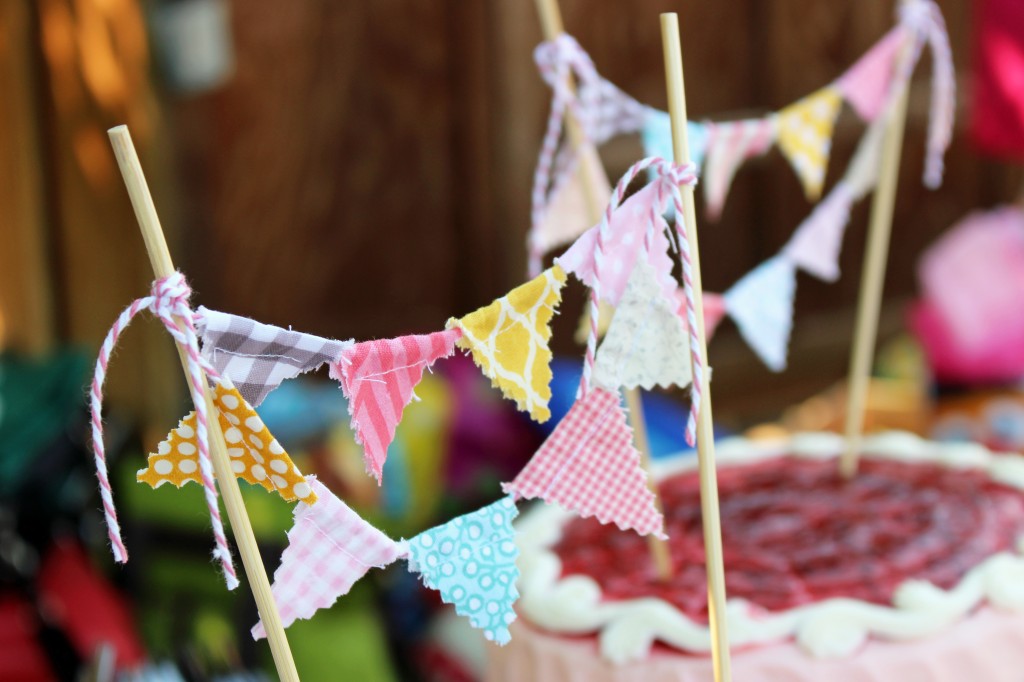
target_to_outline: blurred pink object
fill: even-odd
[[[962,383],[1010,381],[1024,377],[1024,213],[1018,207],[1004,207],[989,211],[971,213],[924,253],[917,269],[923,298],[911,311],[910,324],[923,346],[938,380]]]

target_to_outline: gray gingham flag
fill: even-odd
[[[325,363],[338,360],[344,350],[353,344],[353,340],[337,341],[260,323],[248,318],[215,311],[200,306],[197,317],[197,325],[203,341],[202,354],[221,374],[228,377],[249,404],[255,407],[275,388],[285,380],[316,369]]]

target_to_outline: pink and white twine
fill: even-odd
[[[696,168],[693,164],[677,164],[658,157],[648,157],[630,167],[617,184],[599,225],[595,241],[593,272],[594,276],[589,301],[590,326],[587,343],[580,393],[584,395],[592,388],[593,375],[599,331],[601,273],[604,257],[604,246],[612,216],[623,200],[629,185],[638,175],[649,169],[654,171],[660,184],[659,196],[671,196],[674,206],[674,219],[682,265],[683,279],[693,372],[691,407],[686,429],[686,442],[692,446],[696,441],[696,426],[700,408],[704,382],[703,359],[697,332],[697,320],[695,298],[693,287],[693,266],[685,221],[681,186],[695,186],[697,181]]]
[[[106,523],[114,557],[117,562],[124,563],[129,558],[122,537],[108,477],[101,416],[103,395],[102,390],[112,352],[122,332],[142,310],[149,310],[158,317],[181,348],[186,352],[189,388],[197,414],[197,436],[201,477],[216,544],[213,555],[220,563],[229,589],[234,589],[239,583],[226,538],[218,505],[218,496],[209,453],[208,416],[203,384],[207,375],[218,380],[219,374],[200,354],[197,336],[189,303],[191,291],[182,274],[177,272],[154,282],[150,295],[136,300],[122,312],[109,331],[100,350],[91,387],[90,406],[94,458]]]

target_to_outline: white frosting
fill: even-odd
[[[895,641],[929,636],[951,626],[985,601],[999,609],[1024,611],[1024,557],[1016,553],[1005,552],[993,555],[972,569],[950,590],[941,589],[926,581],[908,579],[897,588],[891,608],[854,599],[834,598],[780,612],[766,613],[737,598],[727,601],[726,616],[732,647],[771,643],[792,638],[810,655],[821,658],[850,656],[871,636]],[[574,515],[556,506],[541,506],[520,518],[516,526],[520,554],[519,610],[535,624],[552,632],[571,634],[598,633],[602,656],[617,663],[643,659],[656,640],[689,652],[710,652],[710,635],[706,626],[694,621],[668,602],[655,597],[604,602],[599,585],[588,576],[574,575],[561,578],[561,563],[550,549],[561,538],[561,528]],[[864,439],[864,457],[935,463],[955,469],[973,469],[987,472],[993,479],[1024,491],[1024,458],[1016,455],[994,455],[980,445],[934,443],[905,432],[890,432]],[[737,438],[720,441],[716,446],[718,463],[724,466],[748,463],[785,455],[809,459],[834,459],[843,449],[843,439],[831,433],[799,434],[789,440],[765,442]],[[656,465],[654,474],[659,477],[697,468],[696,456]],[[1024,553],[1024,541],[1016,550]]]

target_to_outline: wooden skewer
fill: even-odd
[[[731,682],[731,667],[725,610],[726,602],[723,558],[710,387],[710,367],[705,367],[700,394],[701,400],[697,429],[697,444],[701,503],[708,589],[708,605],[714,675],[715,682]],[[681,46],[677,13],[660,14],[674,157],[679,164],[690,162],[687,134],[687,118]],[[693,292],[696,321],[696,333],[702,357],[708,360],[704,319],[701,272],[693,187],[682,187],[684,215],[691,259],[691,284]],[[695,367],[693,374],[695,382],[698,376]]]
[[[656,508],[661,512],[662,504],[656,483],[650,473],[651,453],[640,391],[634,388],[625,390],[628,420],[634,434],[634,442],[641,456],[641,465],[646,472],[648,485],[653,494]],[[590,174],[595,170],[581,153],[578,160],[578,168],[590,225],[600,223],[605,207],[594,192],[596,178]],[[551,42],[564,32],[558,0],[536,0],[545,39]],[[662,581],[668,581],[674,573],[667,541],[652,535],[646,535],[647,543],[657,577]],[[590,142],[586,139],[582,127],[571,112],[566,111],[565,123],[571,146],[578,152],[588,153]],[[570,74],[568,87],[574,88]]]
[[[841,475],[848,479],[856,475],[863,432],[865,410],[875,346],[894,210],[909,90],[909,78],[897,92],[886,126],[880,158],[880,168],[877,186],[872,202],[868,238],[865,254],[847,386],[847,399],[845,421],[845,449],[840,458],[839,467]]]
[[[265,628],[279,678],[286,682],[298,682],[298,676],[284,630],[234,472],[231,468],[224,439],[210,391],[205,384],[201,387],[209,413],[210,455],[216,479],[227,513],[247,578],[254,595],[260,617]],[[108,133],[132,203],[155,275],[159,279],[173,274],[175,270],[155,207],[127,126],[123,125],[110,129]],[[178,352],[187,378],[189,373],[186,352],[179,345]]]

